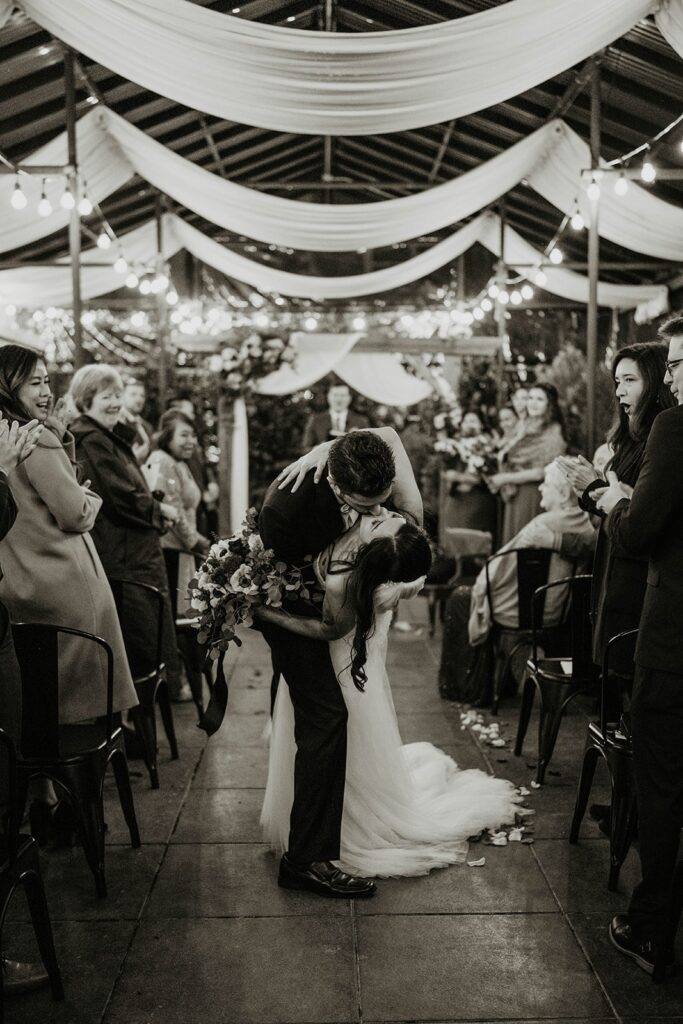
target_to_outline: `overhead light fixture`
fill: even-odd
[[[547,276],[543,270],[539,269],[534,276],[534,281],[538,287],[543,287],[547,282]]]
[[[480,304],[481,308],[484,312],[489,312],[493,309],[493,304],[489,298],[485,296],[482,300]]]
[[[47,197],[45,189],[46,189],[45,179],[43,180],[41,196],[37,209],[38,214],[42,217],[48,217],[52,212],[52,205],[50,201]]]
[[[549,254],[549,259],[553,264],[558,265],[563,262],[563,254],[561,250],[556,246],[552,248]]]
[[[128,269],[128,264],[122,254],[117,259],[114,264],[114,269],[117,274],[125,274]]]
[[[626,177],[622,172],[615,181],[614,188],[615,195],[622,197],[628,192],[629,185]]]
[[[60,199],[60,205],[62,209],[70,211],[74,208],[75,204],[74,196],[68,183],[67,183],[64,191]]]
[[[91,201],[88,196],[84,194],[80,199],[78,203],[78,212],[83,216],[89,216],[93,211],[93,205]]]
[[[642,181],[648,184],[654,183],[656,179],[656,169],[654,165],[651,161],[647,160],[643,163],[641,170],[641,177]]]
[[[503,305],[507,305],[510,300],[510,296],[508,292],[504,289],[498,291],[497,297],[498,301]]]
[[[487,291],[489,298],[496,298],[500,291],[499,286],[494,282],[488,287]]]
[[[573,230],[577,231],[581,231],[585,228],[585,223],[583,218],[579,210],[577,209],[571,218],[570,223]]]
[[[111,245],[111,238],[107,231],[103,229],[98,236],[96,241],[97,247],[103,250],[109,249]]]
[[[21,187],[18,177],[17,177],[10,200],[12,207],[16,210],[22,210],[26,208],[28,201],[26,196]]]
[[[513,290],[510,296],[510,300],[513,305],[520,305],[523,301],[522,297],[521,292],[517,290]]]
[[[597,202],[600,198],[600,187],[598,182],[593,178],[587,188],[586,193],[589,200],[593,202]]]
[[[138,275],[133,271],[128,273],[125,281],[126,287],[132,289],[137,287],[139,283]]]
[[[534,291],[530,284],[526,283],[521,287],[521,292],[523,299],[527,301],[531,300],[534,296]]]

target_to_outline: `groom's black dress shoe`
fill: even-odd
[[[368,898],[376,893],[376,885],[371,880],[348,875],[329,861],[313,862],[306,865],[296,865],[285,855],[281,858],[278,881],[280,887],[297,890],[307,890],[320,895],[336,898]]]
[[[618,915],[613,918],[609,928],[609,937],[613,946],[623,954],[634,960],[637,965],[648,974],[653,975],[655,968],[656,951],[652,939],[644,937],[634,929],[626,915]],[[674,963],[673,950],[668,950],[663,958],[663,967],[670,968]]]

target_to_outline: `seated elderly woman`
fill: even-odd
[[[439,681],[440,695],[448,699],[483,705],[489,699],[491,682],[485,655],[485,641],[490,631],[491,617],[487,594],[486,575],[482,568],[473,586],[459,586],[449,599],[444,630]],[[500,551],[528,547],[551,549],[554,553],[550,560],[548,583],[572,573],[572,561],[580,566],[590,563],[595,545],[595,532],[587,513],[579,508],[567,479],[555,464],[551,463],[545,469],[544,479],[539,487],[542,511],[520,530]],[[491,596],[497,622],[513,628],[518,626],[518,608],[516,556],[497,558],[489,568]],[[551,624],[559,619],[562,597],[560,593],[546,603],[546,620]]]
[[[161,547],[161,535],[177,514],[173,506],[157,501],[152,495],[133,451],[133,433],[119,421],[122,400],[123,384],[117,368],[104,363],[79,368],[72,379],[70,393],[74,404],[81,414],[71,425],[78,461],[93,490],[101,499],[102,505],[92,528],[92,536],[106,573],[111,580],[124,578],[153,585],[165,594],[163,658],[166,664],[167,680],[172,699],[186,699],[181,689],[181,675],[164,560]],[[132,593],[119,612],[125,645],[134,677],[144,675],[154,667],[150,660],[154,651],[157,616],[156,606],[142,593],[134,598]]]

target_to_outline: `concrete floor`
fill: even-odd
[[[382,881],[377,898],[358,904],[281,891],[276,884],[277,861],[261,843],[258,823],[267,754],[260,737],[268,715],[269,659],[260,637],[250,634],[234,661],[228,721],[208,743],[195,727],[192,707],[176,707],[182,759],[171,763],[162,744],[160,791],[151,791],[137,761],[131,764],[143,848],[131,851],[111,779],[106,788],[108,898],[98,902],[80,849],[45,852],[42,862],[67,1000],[55,1005],[46,990],[7,1001],[7,1022],[93,1024],[321,1024],[325,1022],[586,1021],[683,1021],[683,975],[658,987],[610,947],[605,930],[611,915],[626,908],[628,890],[637,877],[637,855],[632,851],[622,873],[620,893],[606,892],[608,845],[591,820],[584,824],[580,846],[568,847],[567,838],[588,708],[575,708],[565,721],[546,785],[527,799],[537,812],[534,845],[473,846],[470,860],[485,855],[485,867],[458,866],[416,879]],[[515,758],[511,750],[516,720],[516,702],[504,704],[499,719],[508,747],[482,749],[469,731],[461,731],[459,708],[439,700],[436,684],[440,637],[430,641],[424,628],[421,637],[394,635],[390,650],[390,672],[404,741],[429,740],[448,750],[462,767],[481,767],[529,786],[536,741],[531,722],[526,757]],[[23,898],[17,897],[4,928],[4,950],[13,957],[37,957]],[[412,620],[426,624],[425,604],[418,599],[410,607]],[[601,775],[593,799],[605,796],[605,775]]]

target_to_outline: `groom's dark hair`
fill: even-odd
[[[389,445],[378,435],[369,431],[357,430],[344,435],[336,440],[331,447],[328,460],[329,471],[334,481],[342,492],[370,497],[382,494],[388,490],[394,481],[396,470],[393,453]]]

